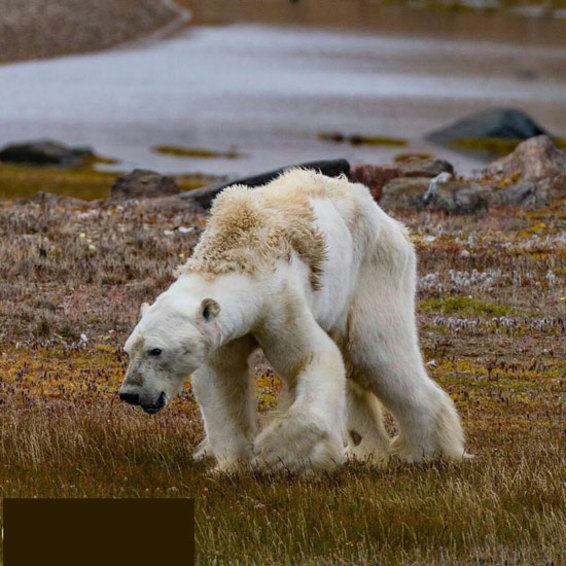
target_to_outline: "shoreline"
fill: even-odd
[[[376,33],[383,35],[426,38],[492,41],[496,43],[515,43],[517,37],[524,37],[530,46],[565,46],[566,10],[546,13],[542,10],[521,11],[517,6],[492,10],[459,6],[410,6],[400,3],[367,4],[356,0],[349,0],[338,6],[334,3],[330,12],[326,1],[311,5],[304,3],[274,5],[270,3],[247,0],[227,0],[223,3],[200,0],[127,0],[88,2],[77,0],[63,0],[55,7],[47,0],[23,0],[17,5],[6,8],[0,19],[0,66],[13,63],[101,52],[110,49],[127,49],[144,43],[172,38],[189,23],[199,26],[208,26],[236,24],[306,27],[314,29],[334,29],[357,30],[360,34]]]

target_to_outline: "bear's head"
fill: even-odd
[[[179,292],[174,285],[159,297],[153,305],[142,304],[141,319],[126,342],[125,349],[130,359],[126,375],[119,390],[120,399],[134,405],[140,405],[145,412],[153,414],[159,412],[173,398],[180,392],[187,377],[202,365],[216,345],[220,331],[216,318],[220,310],[218,303],[212,299],[208,298],[198,300]]]

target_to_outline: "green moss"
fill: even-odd
[[[97,164],[104,164],[113,165],[118,163],[118,160],[94,154],[90,156],[85,156],[82,163],[83,167],[92,167]]]
[[[233,147],[227,152],[222,152],[201,148],[187,148],[178,146],[164,145],[152,147],[153,152],[181,158],[203,158],[207,159],[212,158],[226,158],[233,159],[241,157],[243,156]]]
[[[468,138],[462,138],[452,141],[449,145],[457,149],[465,150],[473,152],[483,153],[496,156],[504,156],[514,151],[518,145],[525,140],[514,138],[482,137],[470,137]],[[557,148],[566,149],[566,138],[554,137],[553,141]]]
[[[195,173],[197,174],[192,174],[176,175],[172,176],[172,177],[180,188],[184,191],[188,191],[199,188],[204,186],[224,179],[224,177],[220,177]]]
[[[2,164],[0,168],[0,198],[7,199],[18,197],[28,198],[39,192],[45,192],[54,193],[86,200],[91,200],[108,197],[116,176],[121,173],[97,171],[91,167],[82,167],[74,169],[63,169],[57,168],[8,165]]]
[[[353,145],[364,145],[387,146],[398,146],[400,147],[408,145],[408,141],[401,138],[390,137],[386,136],[366,136],[358,134],[345,135],[339,132],[322,132],[316,135],[320,139],[324,141],[330,141],[339,143],[346,141]]]
[[[464,296],[452,296],[452,297],[428,299],[422,302],[419,307],[422,311],[431,312],[437,311],[446,314],[481,315],[488,315],[494,317],[503,316],[514,312],[514,309],[506,305],[486,302]]]
[[[398,146],[400,147],[408,145],[408,141],[401,138],[390,137],[384,136],[350,136],[350,142],[354,145],[360,145],[391,146]]]
[[[91,200],[108,197],[117,176],[122,175],[124,172],[117,172],[99,171],[89,166],[71,169],[65,169],[46,167],[21,166],[0,164],[0,199],[29,198],[39,192],[53,193],[85,200]],[[200,187],[214,181],[216,177],[197,174],[187,174],[173,177],[182,190],[187,191]]]

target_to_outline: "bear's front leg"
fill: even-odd
[[[256,432],[256,413],[254,393],[247,361],[250,353],[257,345],[253,338],[248,336],[229,343],[221,347],[210,360],[194,373],[192,379],[192,386],[203,416],[206,436],[195,452],[194,458],[198,459],[208,456],[215,456],[217,460],[216,471],[231,471],[250,461],[253,456],[253,442]]]
[[[309,320],[301,319],[302,328],[294,329],[288,326],[280,331],[263,337],[260,341],[267,357],[277,373],[287,381],[294,400],[288,410],[277,418],[258,435],[254,444],[255,465],[270,470],[280,470],[287,469],[292,471],[331,470],[343,462],[344,457],[345,369],[340,351],[329,337],[309,316]]]

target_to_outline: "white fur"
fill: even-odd
[[[426,373],[419,350],[414,311],[416,257],[404,227],[380,210],[365,187],[296,169],[250,194],[245,187],[233,188],[222,206],[229,206],[229,198],[254,199],[259,208],[263,199],[286,194],[290,200],[306,194],[317,230],[324,238],[326,252],[318,287],[312,285],[311,266],[293,251],[287,261],[278,255],[271,264],[259,255],[253,271],[234,269],[212,273],[186,272],[148,308],[126,344],[132,358],[121,391],[138,392],[147,407],[164,391],[167,401],[179,390],[186,375],[193,373],[193,386],[204,420],[206,437],[194,456],[215,455],[220,470],[230,470],[244,463],[275,469],[308,470],[332,469],[345,459],[344,441],[349,456],[384,463],[392,452],[410,462],[441,456],[457,460],[465,456],[463,434],[453,402]],[[287,388],[286,404],[264,430],[257,433],[255,399],[247,365],[248,355],[259,345]],[[401,432],[391,443],[382,424],[381,403],[393,413]],[[221,309],[212,319],[202,308],[210,300]],[[163,348],[162,360],[151,359],[147,352],[156,347]],[[253,259],[253,249],[246,252]]]

